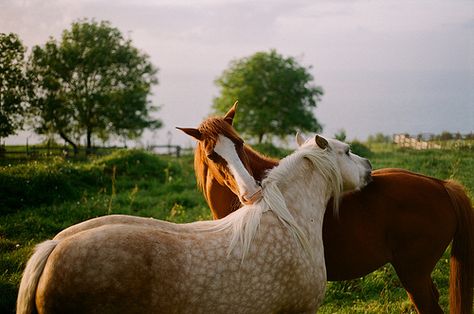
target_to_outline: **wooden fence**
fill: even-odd
[[[149,151],[159,155],[168,155],[175,156],[179,158],[182,154],[188,154],[192,152],[192,148],[182,148],[181,146],[177,145],[149,145],[146,149]]]

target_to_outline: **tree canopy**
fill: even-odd
[[[24,57],[25,49],[21,41],[16,34],[11,34],[0,33],[0,138],[14,134],[23,125],[27,92],[27,82],[25,72],[25,62]]]
[[[236,128],[246,136],[257,138],[259,143],[265,138],[269,139],[273,136],[284,137],[297,131],[305,131],[318,132],[323,129],[313,114],[313,110],[323,94],[322,88],[312,84],[313,78],[308,68],[302,66],[292,57],[285,58],[274,50],[268,52],[257,52],[252,56],[232,61],[229,66],[215,82],[220,90],[220,95],[214,99],[213,108],[218,113],[225,113],[235,100],[239,101],[239,113],[236,118]]]
[[[63,31],[61,41],[52,38],[43,46],[34,47],[28,63],[28,71],[31,81],[34,98],[30,101],[36,117],[34,121],[35,130],[40,134],[57,134],[76,149],[81,138],[85,138],[87,147],[91,148],[92,136],[105,140],[111,135],[133,138],[139,136],[145,128],[159,128],[162,121],[150,119],[150,113],[159,109],[148,101],[152,85],[158,83],[156,76],[157,70],[151,63],[148,56],[132,46],[131,40],[124,39],[120,31],[104,21],[99,23],[95,21],[82,20],[73,23],[71,29]]]

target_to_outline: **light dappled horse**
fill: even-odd
[[[438,303],[439,293],[431,278],[431,272],[451,241],[450,300],[451,313],[472,313],[474,265],[474,216],[471,203],[462,186],[452,180],[444,181],[399,169],[380,169],[372,173],[373,182],[361,191],[344,194],[337,218],[330,209],[324,214],[323,237],[328,280],[347,280],[364,276],[387,263],[391,263],[419,313],[443,313]],[[254,194],[257,188],[249,184],[246,191],[241,191],[223,159],[208,152],[217,139],[217,134],[223,134],[233,141],[240,159],[250,174],[259,182],[263,179],[267,171],[278,164],[278,160],[265,157],[247,146],[232,127],[236,106],[235,104],[224,117],[211,117],[202,122],[198,128],[180,128],[198,140],[194,159],[196,177],[215,218],[223,218],[247,202],[246,197]]]
[[[271,171],[262,183],[262,200],[252,205],[248,205],[220,220],[178,224],[155,220],[139,219],[116,216],[101,224],[97,219],[72,227],[70,231],[62,232],[54,239],[39,244],[28,262],[21,282],[16,313],[161,313],[274,313],[289,312],[314,313],[321,302],[324,294],[326,278],[322,240],[322,222],[326,205],[331,196],[338,198],[342,189],[356,189],[364,185],[370,169],[364,159],[356,159],[340,153],[346,149],[347,145],[333,140],[329,141],[316,136],[313,141],[308,141]],[[236,156],[234,143],[221,135],[215,145],[228,163],[230,169],[246,186],[248,177]]]

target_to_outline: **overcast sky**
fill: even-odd
[[[284,1],[200,0],[0,0],[0,32],[16,32],[28,48],[45,43],[50,36],[59,39],[62,30],[69,28],[72,22],[82,18],[94,18],[98,21],[107,20],[133,41],[134,45],[149,55],[152,61],[160,70],[158,74],[159,84],[154,90],[153,102],[163,106],[158,115],[165,123],[165,127],[155,134],[146,133],[142,143],[165,143],[172,137],[173,143],[186,144],[193,142],[174,129],[175,126],[195,127],[211,112],[212,98],[218,94],[213,80],[222,73],[232,59],[246,57],[258,51],[268,51],[273,48],[285,56],[294,56],[302,65],[311,66],[316,84],[323,87],[325,94],[314,113],[323,125],[325,135],[332,136],[340,129],[345,129],[349,138],[366,139],[368,135],[378,132],[389,134],[400,132],[414,133],[447,131],[466,133],[474,131],[474,0],[379,0],[375,1],[339,0],[290,0]],[[7,139],[7,143],[24,142],[27,135],[23,133],[18,136]]]

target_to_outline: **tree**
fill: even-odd
[[[391,136],[390,135],[386,135],[380,132],[379,132],[374,135],[369,135],[367,141],[369,143],[391,143],[393,140]]]
[[[345,129],[339,129],[337,133],[334,136],[334,138],[338,140],[343,142],[346,141],[347,135]]]
[[[27,83],[25,71],[25,62],[24,57],[25,49],[21,41],[17,35],[12,33],[8,34],[0,33],[0,138],[15,134],[16,130],[21,129],[24,121],[24,115],[26,107],[27,93]]]
[[[453,134],[452,134],[448,131],[443,131],[439,136],[439,140],[445,141],[450,140],[452,140],[454,138]]]
[[[274,50],[268,52],[259,52],[249,57],[232,61],[230,65],[215,82],[220,90],[220,96],[214,99],[213,108],[218,113],[224,113],[234,100],[238,100],[240,113],[236,119],[236,128],[245,135],[257,138],[260,144],[264,137],[268,140],[271,136],[284,137],[297,131],[305,131],[318,132],[323,129],[312,113],[323,93],[322,88],[311,84],[313,77],[309,72],[309,68],[299,65],[295,59],[291,57],[285,58]]]
[[[41,134],[57,134],[73,147],[76,153],[81,138],[85,137],[87,149],[91,148],[93,135],[103,140],[108,139],[111,134],[131,138],[139,136],[145,128],[155,129],[161,127],[161,121],[151,119],[149,114],[159,108],[151,105],[147,98],[151,91],[152,85],[157,83],[157,69],[149,62],[149,57],[132,46],[131,40],[125,40],[119,30],[111,26],[109,22],[99,22],[83,20],[73,23],[71,29],[63,31],[60,43],[52,38],[42,47],[35,46],[29,61],[29,75],[33,83],[34,97],[31,102],[37,117],[34,122],[36,131]]]

